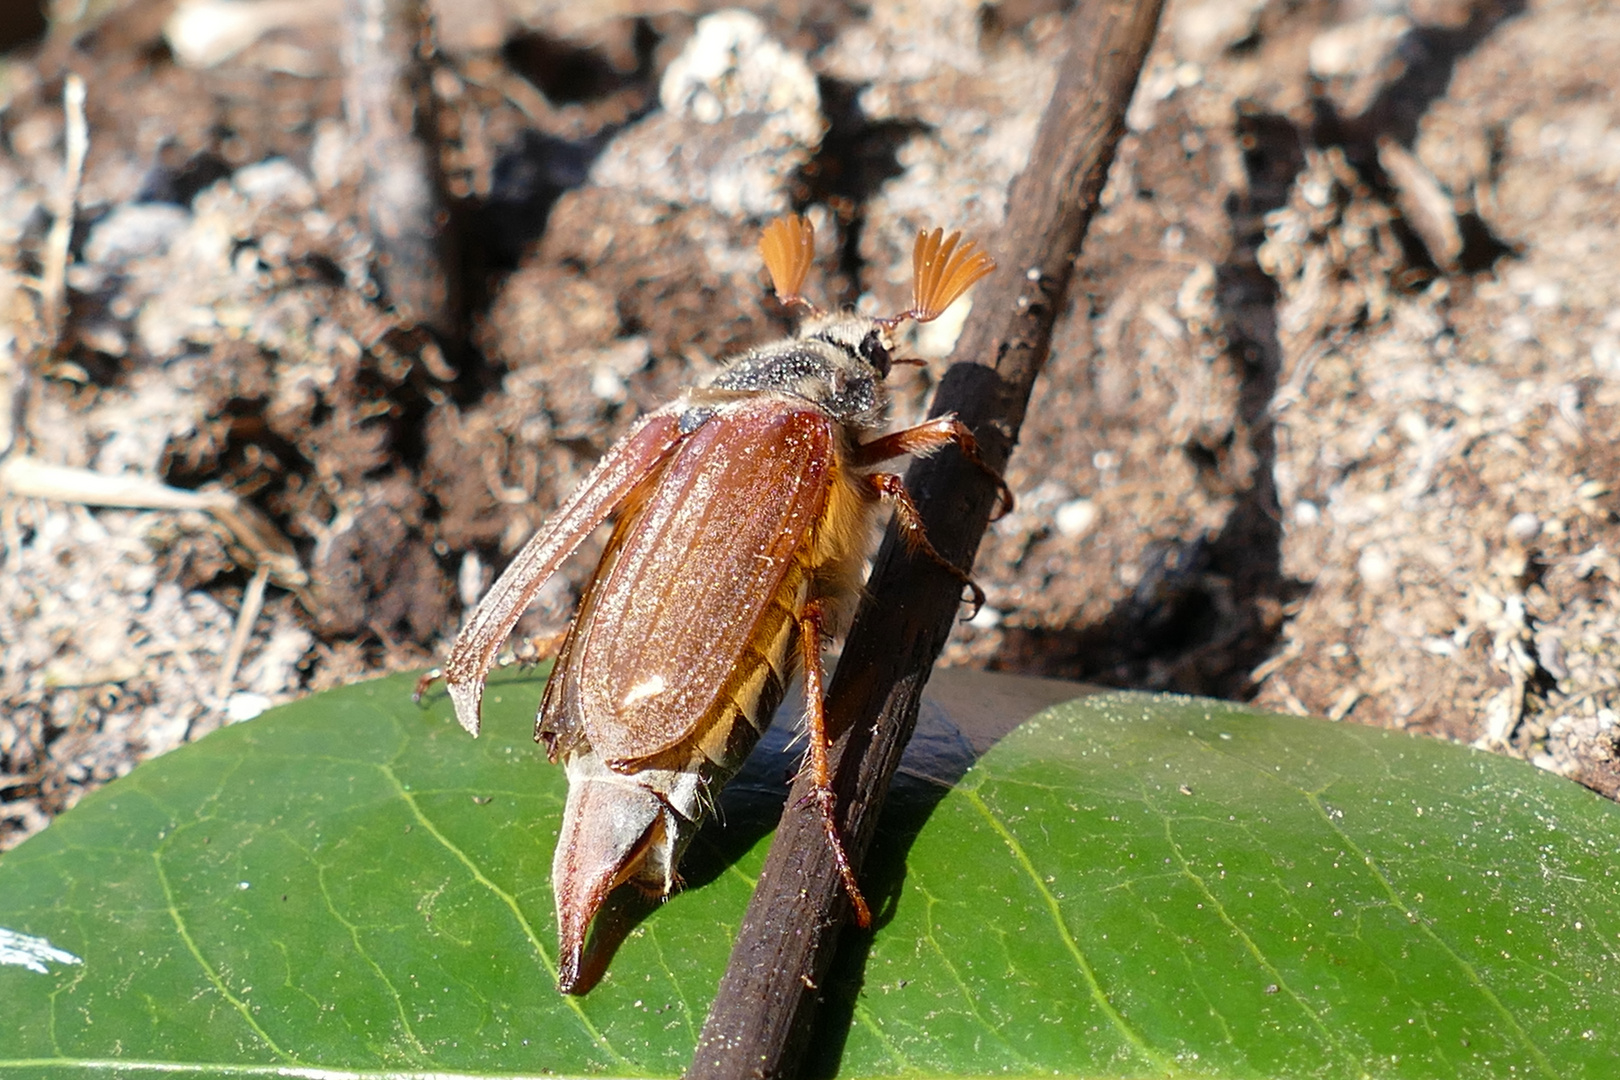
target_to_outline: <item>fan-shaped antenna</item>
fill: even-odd
[[[957,246],[962,237],[960,231],[944,238],[943,229],[937,228],[931,232],[919,231],[913,253],[914,285],[913,307],[895,320],[909,317],[920,323],[934,320],[974,284],[995,269],[995,262],[971,240]]]
[[[797,215],[789,214],[775,219],[766,226],[759,241],[760,251],[772,281],[775,294],[784,305],[801,305],[807,308],[815,309],[800,293],[813,260],[814,250],[814,228],[808,220]]]

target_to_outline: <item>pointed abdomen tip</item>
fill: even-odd
[[[581,970],[583,955],[583,940],[563,947],[559,956],[558,991],[567,994],[582,994],[587,988],[581,987]]]

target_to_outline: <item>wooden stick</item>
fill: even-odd
[[[986,464],[1004,470],[1026,410],[1033,383],[1047,358],[1052,330],[1124,124],[1123,119],[1158,23],[1162,0],[1081,0],[1069,18],[1067,54],[1027,167],[1011,188],[1007,225],[988,247],[1001,267],[980,285],[972,314],[954,355],[973,359],[954,364],[941,382],[930,414],[954,413],[974,432]],[[701,1032],[688,1079],[792,1078],[799,1066],[848,903],[803,775],[795,784],[713,1006]],[[828,720],[840,734],[831,754],[832,781],[849,855],[858,867],[871,841],[885,792],[914,726],[923,686],[957,615],[961,585],[929,560],[912,556],[891,524],[828,695]],[[992,480],[952,449],[912,465],[907,480],[935,548],[956,565],[971,565],[997,494]]]
[[[365,165],[364,199],[376,253],[374,273],[384,291],[384,299],[403,322],[432,329],[443,341],[454,344],[459,336],[455,274],[447,212],[442,200],[428,71],[417,50],[426,32],[425,0],[345,0],[342,19],[346,118]]]

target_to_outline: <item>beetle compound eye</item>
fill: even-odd
[[[885,346],[878,331],[874,329],[865,336],[859,346],[859,353],[880,375],[886,377],[891,367],[892,359],[889,351]]]

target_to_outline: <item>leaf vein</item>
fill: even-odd
[[[699,1035],[692,1009],[686,995],[683,983],[668,963],[661,941],[653,927],[648,927],[647,936],[651,940],[658,963],[670,980],[681,1009],[689,1033],[695,1045]]]
[[[1005,1037],[1001,1025],[990,1022],[979,1009],[977,996],[969,986],[935,935],[934,908],[939,901],[925,889],[919,888],[925,900],[925,929],[924,938],[959,990],[964,1002],[975,1021],[992,1034],[1019,1063],[1033,1071],[1035,1067],[1034,1063],[1018,1051]]]
[[[207,960],[191,934],[184,918],[178,908],[171,884],[162,863],[162,852],[160,848],[152,853],[153,864],[166,901],[168,912],[183,943],[217,992],[236,1009],[248,1026],[276,1056],[289,1063],[295,1062],[293,1056],[283,1049],[256,1021],[246,1003],[231,992],[219,974]]]
[[[361,939],[358,926],[340,912],[328,887],[326,866],[317,864],[316,878],[325,904],[332,917],[347,930],[356,953],[372,970],[393,1000],[400,1025],[415,1051],[419,1062],[429,1060],[431,1056],[414,1031],[401,994],[386,972],[366,948]]]
[[[1115,1006],[1102,986],[1093,968],[1068,927],[1056,898],[1046,886],[1027,852],[976,790],[962,792],[965,796],[1003,840],[1041,898],[1060,938],[1084,978],[1093,1001],[1124,1039],[1155,1066],[1167,1074],[1173,1075],[1179,1072],[1174,1063],[1150,1045]]]
[[[543,965],[555,981],[558,975],[557,965],[544,948],[533,926],[524,914],[513,896],[486,876],[478,865],[458,846],[450,840],[422,810],[413,795],[404,785],[390,766],[385,763],[377,766],[393,785],[401,798],[419,823],[452,855],[463,865],[476,881],[504,904],[511,913]],[[630,1068],[635,1066],[611,1044],[585,1013],[581,1004],[574,995],[564,995],[565,1003],[574,1013],[581,1026],[598,1046],[620,1064]]]
[[[1183,875],[1192,883],[1217,917],[1238,939],[1245,949],[1271,978],[1276,986],[1289,997],[1331,1047],[1349,1062],[1353,1070],[1359,1070],[1359,1060],[1337,1039],[1318,1014],[1293,987],[1285,976],[1270,960],[1256,942],[1232,917],[1201,875],[1195,871],[1185,856],[1182,846],[1175,838],[1172,826],[1172,817],[1160,811],[1160,815],[1164,828],[1165,838]],[[1143,795],[1152,804],[1149,794],[1144,786]]]
[[[910,1073],[918,1071],[908,1058],[903,1054],[873,1017],[870,1011],[861,1003],[857,1001],[854,1011],[855,1017],[872,1035],[895,1062],[897,1071],[901,1073]]]
[[[1541,1072],[1552,1080],[1557,1080],[1558,1075],[1544,1054],[1497,996],[1485,983],[1474,966],[1453,949],[1450,944],[1434,931],[1428,920],[1416,916],[1414,909],[1404,900],[1373,857],[1359,846],[1355,841],[1334,819],[1322,803],[1318,792],[1304,792],[1305,798],[1331,831],[1337,834],[1350,851],[1361,860],[1396,910],[1406,914],[1417,930],[1447,954],[1496,1013],[1534,1061]]]

